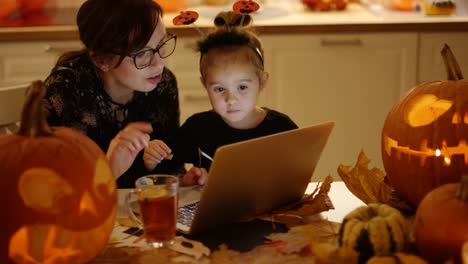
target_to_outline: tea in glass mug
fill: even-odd
[[[178,186],[179,182],[177,176],[167,175],[155,175],[141,176],[136,182],[136,188],[126,195],[126,203],[130,218],[143,228],[146,241],[150,247],[158,248],[172,244],[176,234]],[[137,200],[139,208],[141,219],[137,218],[133,212],[130,200],[133,195],[137,196]]]

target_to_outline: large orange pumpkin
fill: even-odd
[[[446,183],[458,181],[463,173],[468,173],[468,81],[464,80],[457,63],[447,44],[442,51],[448,74],[448,80],[442,81],[433,81],[425,82],[413,88],[392,108],[387,117],[382,132],[382,158],[389,182],[404,198],[416,207],[425,194],[436,187]]]
[[[71,129],[62,127],[49,127],[45,121],[45,117],[41,102],[45,91],[43,83],[38,81],[32,84],[24,105],[20,129],[17,134],[0,136],[0,158],[1,192],[3,199],[1,203],[2,219],[2,227],[0,233],[1,263],[86,263],[95,257],[106,245],[114,225],[116,209],[117,196],[115,180],[105,156],[99,147],[90,139],[84,135]]]
[[[462,176],[461,182],[457,183],[450,183],[437,187],[426,195],[418,207],[415,218],[415,234],[416,244],[421,255],[427,259],[430,263],[444,263],[451,258],[457,263],[461,263],[462,246],[465,241],[468,241],[468,174]]]

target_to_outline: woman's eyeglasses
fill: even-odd
[[[176,42],[177,36],[171,33],[166,33],[166,37],[161,41],[155,49],[149,48],[145,48],[145,49],[134,54],[128,55],[129,57],[133,59],[135,67],[138,69],[142,69],[148,67],[152,62],[156,53],[162,58],[166,58],[170,56],[174,51],[176,46]]]

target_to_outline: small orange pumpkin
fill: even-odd
[[[416,244],[422,256],[432,263],[444,263],[449,259],[454,259],[456,263],[461,263],[462,246],[465,241],[468,241],[468,174],[464,174],[459,183],[449,183],[436,188],[426,195],[418,207],[415,218],[415,236]]]
[[[240,0],[242,1],[238,1],[233,4],[233,9],[235,13],[240,14],[249,14],[258,11],[259,7],[260,8],[259,4],[251,0]]]
[[[176,25],[188,25],[192,24],[198,19],[199,15],[196,11],[181,11],[179,15],[173,18],[173,24]]]
[[[9,17],[11,15],[15,12],[17,8],[17,4],[16,0],[2,0],[0,8],[0,19]]]
[[[49,127],[45,120],[45,112],[42,108],[42,101],[45,91],[43,83],[38,81],[31,85],[23,109],[21,124],[18,134],[0,136],[0,173],[2,180],[0,191],[5,198],[0,205],[4,216],[0,233],[0,247],[2,251],[0,263],[82,263],[86,263],[93,259],[106,245],[114,225],[117,196],[115,180],[104,153],[93,141],[81,133],[65,127]]]
[[[381,150],[383,163],[389,181],[392,186],[403,198],[411,203],[416,208],[423,196],[436,187],[446,183],[459,181],[462,174],[468,172],[468,81],[464,80],[459,67],[447,44],[442,51],[448,74],[448,80],[442,81],[431,81],[420,84],[409,91],[391,110],[387,116],[382,132],[382,146]]]
[[[17,4],[18,3],[20,9],[24,12],[32,11],[44,8],[48,0],[17,0]]]

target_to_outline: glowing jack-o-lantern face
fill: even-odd
[[[463,173],[468,173],[468,81],[434,81],[421,84],[412,89],[389,113],[385,122],[382,135],[382,156],[385,169],[391,185],[408,201],[417,206],[425,194],[441,184],[458,181]]]
[[[29,114],[23,114],[21,127],[18,134],[0,137],[0,169],[2,177],[1,194],[6,199],[1,202],[2,214],[7,216],[6,223],[1,229],[0,246],[3,250],[0,259],[0,263],[87,263],[101,251],[106,245],[114,224],[117,198],[115,179],[104,154],[94,142],[82,134],[69,128],[50,128],[40,122],[31,124],[31,120],[41,120],[40,104],[32,104]],[[37,87],[33,91],[26,100],[26,109],[30,100],[41,100],[41,96],[36,93]],[[27,118],[39,114],[34,118]]]

